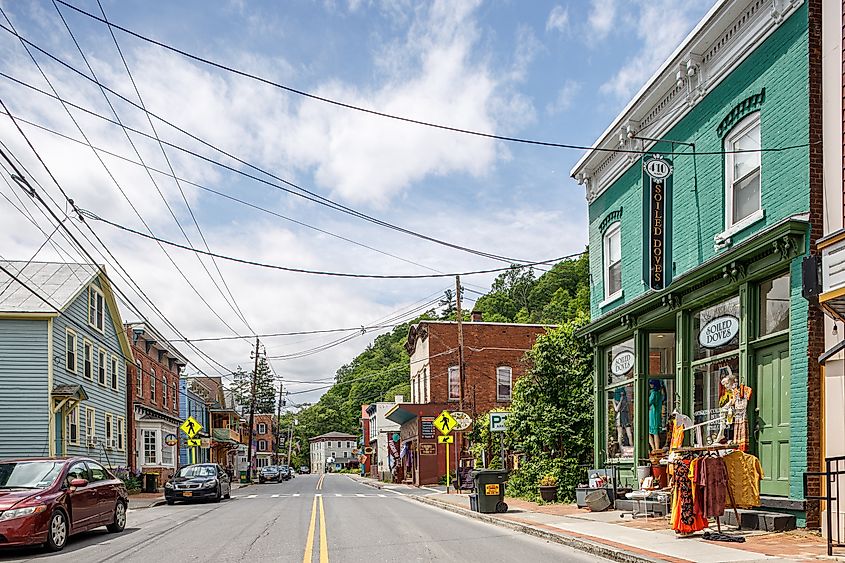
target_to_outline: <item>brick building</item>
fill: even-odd
[[[130,367],[130,375],[127,394],[129,403],[130,420],[128,440],[130,468],[134,471],[158,473],[160,485],[175,469],[177,464],[180,417],[180,375],[187,362],[183,355],[147,323],[127,323],[124,328],[132,346],[135,365]]]
[[[253,443],[255,454],[254,467],[259,468],[275,464],[274,458],[274,454],[276,450],[276,437],[274,433],[275,428],[274,415],[270,414],[261,414],[255,413],[254,418]]]
[[[473,321],[463,323],[464,363],[463,402],[461,396],[457,323],[453,321],[423,321],[411,327],[405,346],[410,356],[411,404],[398,404],[384,415],[387,419],[400,425],[399,463],[400,475],[393,476],[418,485],[437,483],[445,473],[445,448],[437,443],[432,424],[435,416],[443,410],[456,411],[461,409],[474,418],[492,410],[508,408],[512,399],[514,383],[525,373],[527,366],[523,360],[524,355],[533,345],[538,335],[545,333],[550,326],[483,322],[480,314],[473,312]],[[468,445],[458,437],[457,445]]]
[[[729,443],[759,457],[765,476],[761,482],[762,510],[786,512],[813,527],[818,522],[817,505],[803,497],[804,472],[819,465],[821,383],[817,361],[823,341],[820,313],[802,295],[802,262],[817,251],[812,243],[822,225],[820,166],[820,99],[816,82],[819,62],[818,1],[777,2],[764,10],[758,0],[718,1],[572,169],[572,176],[586,188],[589,220],[591,323],[583,332],[595,346],[595,465],[600,468],[612,463],[626,476],[637,462],[666,447],[668,419],[676,409],[702,425],[704,443]]]

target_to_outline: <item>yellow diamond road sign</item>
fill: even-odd
[[[202,440],[198,438],[194,438],[196,439],[188,439],[187,442],[187,446],[190,447],[201,447],[201,444]]]
[[[452,432],[457,427],[457,422],[448,411],[443,410],[434,421],[435,426],[442,434],[446,435]]]
[[[190,438],[194,438],[202,429],[203,427],[194,417],[190,416],[181,424],[180,429]]]
[[[438,436],[438,443],[445,444],[454,444],[454,436],[448,435],[441,435],[443,436]]]

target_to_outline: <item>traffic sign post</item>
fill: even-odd
[[[201,445],[201,440],[196,438],[189,438],[187,441],[187,446],[190,447],[200,447]]]
[[[192,416],[190,416],[180,425],[180,429],[190,438],[194,438],[204,427]]]
[[[454,436],[450,435],[444,435],[438,437],[438,443],[450,445],[448,444],[454,444]]]
[[[450,433],[457,427],[458,423],[447,410],[444,410],[436,417],[433,423],[436,428],[440,431],[443,436],[438,437],[438,442],[446,445],[446,492],[449,493],[450,481],[449,452],[449,444],[454,442],[454,436],[449,436]],[[443,441],[443,438],[450,438],[450,441]]]

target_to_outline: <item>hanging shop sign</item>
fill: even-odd
[[[459,411],[451,412],[452,417],[457,421],[457,425],[456,430],[461,431],[467,430],[472,424],[472,420],[471,416],[463,412]]]
[[[612,359],[610,368],[613,375],[620,376],[624,375],[632,369],[634,364],[634,354],[630,351],[624,351],[619,353]]]
[[[419,453],[424,456],[435,455],[437,454],[436,444],[432,443],[420,443],[419,448]]]
[[[739,319],[732,315],[723,315],[714,318],[705,324],[701,329],[699,335],[699,342],[702,347],[709,348],[718,348],[730,342],[739,333]]]
[[[643,161],[644,184],[645,188],[648,223],[646,225],[646,239],[645,272],[649,287],[656,290],[660,290],[668,286],[666,266],[669,263],[667,259],[668,241],[667,233],[669,233],[667,208],[670,208],[673,167],[672,163],[660,155],[656,155]]]

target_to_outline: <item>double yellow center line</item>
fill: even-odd
[[[317,520],[318,505],[319,503],[319,528],[320,532],[319,539],[320,543],[319,548],[319,559],[320,563],[328,563],[329,559],[328,554],[326,525],[325,520],[324,501],[321,493],[316,493],[313,502],[309,527],[303,559],[303,563],[312,563],[313,555],[315,533]],[[325,475],[322,475],[317,483],[316,490],[322,490],[322,487]]]

